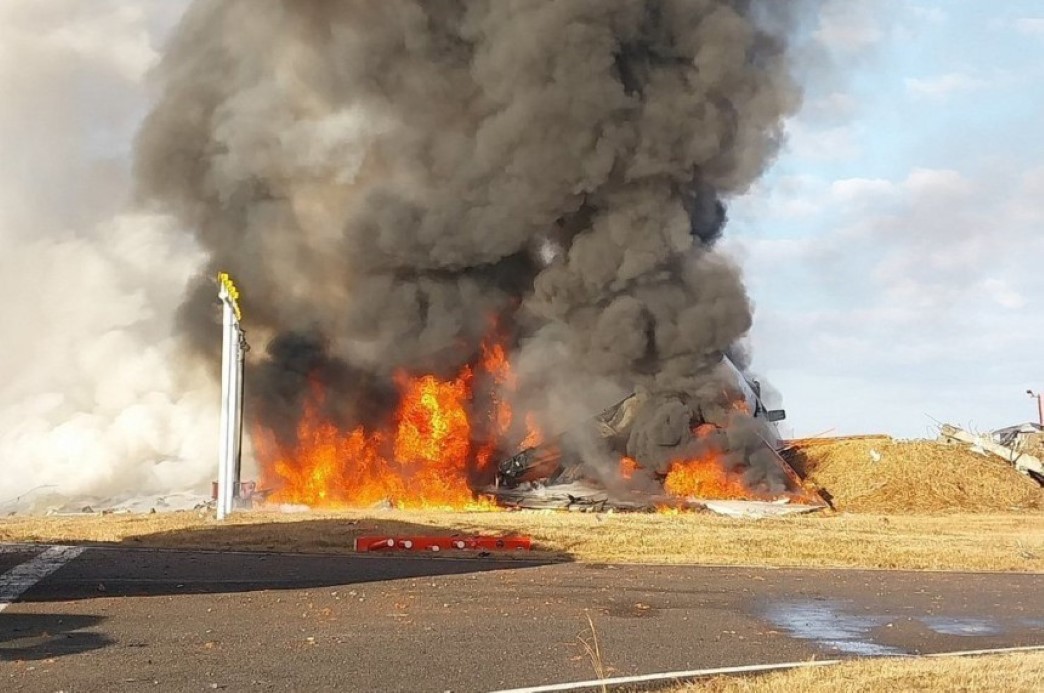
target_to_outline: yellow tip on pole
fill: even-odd
[[[235,314],[237,320],[241,320],[242,316],[241,309],[239,305],[239,300],[240,294],[229,274],[225,272],[218,272],[218,280],[224,289],[226,294]]]

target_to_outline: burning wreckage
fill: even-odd
[[[316,382],[312,399],[290,440],[283,445],[264,430],[254,430],[253,443],[263,471],[258,498],[272,503],[325,507],[480,510],[533,509],[668,511],[704,508],[727,514],[758,516],[788,514],[827,507],[817,491],[807,486],[779,454],[782,444],[776,425],[785,412],[767,409],[760,396],[760,385],[742,374],[725,355],[703,375],[704,387],[686,391],[637,391],[595,416],[555,432],[538,425],[531,412],[513,406],[505,395],[516,381],[504,350],[495,345],[483,351],[483,359],[453,380],[440,381],[431,375],[401,380],[398,406],[388,425],[371,431],[361,427],[347,430],[331,422],[323,408],[329,400]],[[491,380],[506,388],[490,408],[480,383]]]
[[[741,373],[727,357],[723,357],[717,375],[726,377],[729,385],[716,396],[699,402],[686,392],[673,394],[692,414],[675,422],[665,421],[661,430],[666,436],[657,443],[670,452],[664,461],[654,466],[641,465],[631,456],[633,425],[650,395],[636,391],[577,428],[503,460],[498,464],[496,485],[485,491],[504,506],[532,509],[643,510],[705,507],[712,501],[769,501],[777,505],[795,503],[811,510],[825,505],[818,493],[807,486],[778,452],[782,442],[775,424],[786,417],[783,410],[768,410],[761,399],[760,384]],[[619,468],[608,475],[603,465],[590,463],[586,450],[599,459],[620,458]]]
[[[779,151],[787,119],[802,102],[788,37],[800,27],[801,12],[769,0],[611,0],[309,3],[197,0],[177,29],[156,75],[162,93],[137,138],[135,169],[140,198],[173,215],[206,256],[206,270],[187,288],[177,324],[188,355],[214,366],[213,273],[235,275],[253,307],[248,330],[267,341],[244,362],[246,428],[269,502],[314,507],[487,508],[499,506],[617,508],[680,507],[705,499],[818,502],[777,454],[778,435],[756,389],[727,358],[753,325],[753,309],[738,265],[717,247],[727,225],[726,202],[749,191]],[[583,425],[570,426],[630,391],[635,393]]]

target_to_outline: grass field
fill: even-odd
[[[1044,689],[1044,652],[954,658],[894,659],[856,661],[835,666],[809,668],[749,677],[723,677],[673,688],[670,693],[775,693],[782,690],[791,693],[811,693],[815,692],[850,693],[865,691],[947,691],[1025,693],[1036,693]]]
[[[308,513],[242,512],[224,524],[197,512],[144,515],[118,515],[75,517],[13,517],[0,520],[0,542],[120,543],[131,546],[334,553],[352,552],[354,537],[376,534],[396,534],[517,533],[531,536],[539,547],[534,556],[597,562],[636,562],[813,567],[1044,572],[1044,513],[917,515],[886,515],[830,513],[756,521],[732,519],[706,514],[591,514],[552,512],[449,513],[401,511],[346,511],[334,513]]]

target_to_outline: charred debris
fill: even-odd
[[[691,414],[685,426],[693,435],[689,444],[673,439],[661,441],[673,456],[662,464],[640,464],[633,459],[635,426],[651,394],[637,391],[577,427],[499,461],[495,485],[484,490],[503,506],[528,509],[619,510],[696,509],[726,500],[737,514],[773,515],[766,506],[789,506],[792,511],[820,509],[827,503],[807,485],[779,454],[783,444],[776,424],[785,418],[785,411],[767,408],[761,398],[760,384],[741,373],[726,356],[718,369],[729,380],[716,398],[695,401],[683,392],[675,394]],[[678,465],[697,464],[702,460],[723,468],[726,475],[739,482],[732,487],[744,491],[724,498],[715,492],[711,497],[681,496],[668,492],[669,478]],[[603,460],[621,460],[615,469]],[[679,459],[678,449],[688,452]],[[750,508],[735,505],[746,501]]]

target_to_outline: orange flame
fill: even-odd
[[[637,462],[633,459],[629,457],[622,457],[620,463],[620,467],[619,471],[622,479],[629,480],[632,478],[635,471],[637,470],[638,466]]]
[[[715,453],[696,459],[680,461],[673,463],[664,481],[664,488],[669,495],[681,498],[693,498],[711,500],[736,499],[749,499],[757,495],[745,486],[740,476],[727,471],[720,456]]]
[[[471,370],[466,369],[457,379],[443,383],[431,375],[405,381],[399,415],[399,423],[394,445],[394,458],[408,473],[410,494],[416,496],[422,506],[458,506],[469,503],[473,494],[467,484],[467,472],[471,443],[470,438],[471,428],[465,407],[470,393]]]
[[[483,357],[480,366],[481,370],[491,376],[496,386],[493,395],[494,406],[491,419],[494,426],[494,432],[498,439],[503,439],[510,434],[515,423],[515,414],[508,399],[517,392],[518,380],[509,362],[506,351],[501,342],[487,341],[482,348]],[[525,437],[517,447],[523,449],[536,446],[543,442],[544,436],[533,412],[528,412],[525,418]]]
[[[507,398],[515,391],[516,381],[504,348],[500,343],[484,344],[482,358],[475,370],[465,367],[453,380],[441,380],[431,374],[413,378],[403,373],[395,377],[401,398],[389,430],[368,431],[361,426],[345,433],[324,418],[321,411],[326,395],[320,383],[315,383],[296,432],[296,444],[291,451],[280,448],[270,431],[254,430],[253,440],[262,468],[262,485],[276,490],[268,497],[272,502],[308,505],[312,507],[368,507],[385,502],[400,508],[458,509],[496,509],[492,500],[477,498],[471,485],[486,472],[500,444],[512,428],[514,416]],[[469,418],[476,371],[480,371],[492,381],[492,408],[478,422]],[[526,441],[543,437],[528,416]]]
[[[750,407],[745,397],[742,393],[734,391],[730,393],[728,390],[721,390],[722,399],[731,411],[752,416],[753,412]]]
[[[490,502],[478,500],[468,484],[468,464],[470,457],[470,428],[465,409],[471,374],[466,370],[459,378],[444,383],[431,376],[414,379],[399,378],[402,394],[394,435],[367,431],[361,427],[345,433],[323,420],[320,410],[326,395],[317,384],[297,428],[297,446],[285,454],[264,431],[255,432],[255,445],[263,465],[262,485],[278,489],[269,498],[275,502],[301,504],[317,507],[365,507],[387,502],[402,508],[456,508],[479,509],[491,506]]]
[[[544,442],[544,436],[543,431],[537,422],[535,414],[528,413],[525,420],[526,430],[526,435],[519,447],[523,450],[540,445]]]

